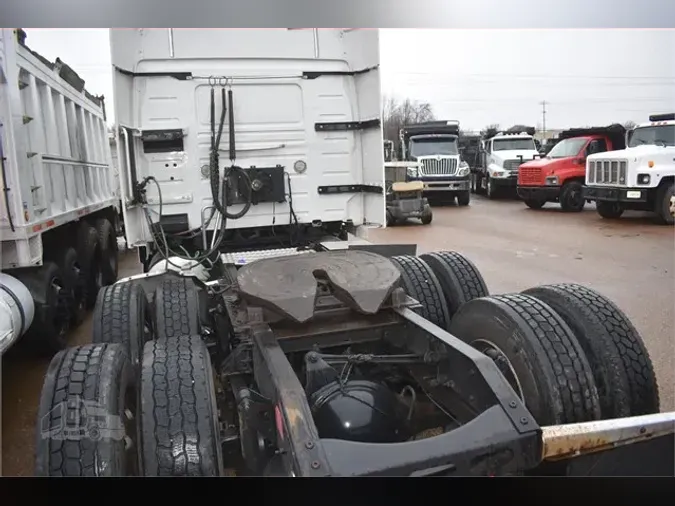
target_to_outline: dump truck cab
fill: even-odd
[[[426,195],[452,199],[456,197],[459,205],[468,205],[470,198],[469,186],[470,170],[469,165],[460,159],[460,154],[458,142],[459,134],[459,121],[432,121],[419,124],[406,126],[400,130],[400,136],[402,156],[403,161],[413,161],[422,163],[418,170],[412,166],[408,171],[408,181],[420,181],[424,183],[424,191]]]
[[[548,154],[539,159],[524,163],[519,170],[517,187],[518,195],[529,208],[539,209],[547,202],[559,202],[564,211],[581,211],[585,203],[582,193],[585,177],[585,162],[588,155],[625,148],[625,128],[618,124],[606,127],[602,127],[566,130],[561,133],[558,141]]]
[[[675,177],[675,113],[651,115],[648,122],[639,125],[627,134],[626,149],[603,154],[596,154],[589,156],[586,162],[586,182],[583,190],[585,198],[596,202],[597,213],[604,218],[611,219],[619,218],[625,210],[648,211],[654,213],[659,223],[673,226],[675,220],[669,209],[671,197],[674,193]]]
[[[481,161],[478,168],[473,174],[474,179],[472,185],[477,193],[484,193],[490,198],[495,198],[503,189],[516,189],[519,169],[522,164],[540,156],[534,141],[534,129],[527,129],[519,131],[510,128],[507,132],[500,132],[493,136],[483,140],[481,151]]]

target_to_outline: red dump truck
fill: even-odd
[[[548,202],[559,202],[563,211],[578,212],[584,208],[585,202],[581,192],[585,181],[585,167],[586,157],[591,154],[621,149],[625,149],[625,128],[617,123],[606,127],[576,128],[563,131],[559,137],[559,141],[548,154],[540,159],[529,161],[520,167],[517,186],[518,195],[531,209],[540,209]]]

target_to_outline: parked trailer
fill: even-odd
[[[113,64],[118,66],[115,103],[129,142],[125,156],[138,203],[125,193],[127,237],[150,250],[168,253],[174,273],[161,264],[103,289],[95,310],[92,344],[70,348],[53,359],[43,385],[36,464],[36,475],[183,476],[263,475],[302,476],[560,474],[672,474],[674,413],[661,413],[652,364],[640,337],[621,310],[597,292],[577,285],[546,286],[511,295],[491,296],[478,268],[459,252],[436,252],[415,257],[416,246],[376,245],[329,235],[335,230],[354,228],[384,217],[383,158],[381,128],[367,119],[379,114],[378,30],[112,30]],[[262,166],[289,173],[295,199],[261,201],[205,233],[184,231],[201,224],[213,197],[223,195],[216,216],[247,208],[225,196],[241,178],[257,188]],[[209,115],[222,102],[209,100],[211,86],[216,97],[229,85],[227,144],[240,169],[217,159],[219,127],[209,143]],[[165,209],[152,202],[145,178],[157,178],[155,190],[168,196]],[[275,206],[290,212],[297,205],[298,224],[279,218],[271,231]],[[54,393],[62,389],[83,394],[71,403]],[[65,440],[56,436],[75,431],[84,436]],[[161,215],[144,216],[142,206],[150,206]],[[114,416],[109,428],[96,412]],[[263,240],[267,233],[278,241],[271,247]],[[144,232],[145,224],[166,232]],[[112,428],[116,437],[100,437]]]
[[[25,332],[24,343],[35,352],[53,353],[65,347],[65,336],[68,328],[81,322],[87,308],[93,308],[100,287],[115,282],[117,278],[117,248],[114,230],[118,202],[105,121],[103,97],[94,97],[84,89],[84,81],[69,67],[59,60],[51,63],[25,45],[26,33],[20,29],[1,29],[0,34],[0,149],[3,201],[0,210],[1,264],[3,275],[0,281],[0,307],[12,307],[20,314],[19,323],[7,324],[14,320],[7,309],[0,311],[0,318],[7,329],[0,341],[0,353],[4,352]]]

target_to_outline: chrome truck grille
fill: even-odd
[[[422,167],[420,171],[422,176],[432,176],[443,175],[452,176],[457,173],[457,159],[443,158],[441,159],[421,159]]]
[[[521,159],[516,159],[514,160],[508,160],[504,161],[504,165],[503,166],[505,170],[512,171],[517,171],[522,163],[525,163],[520,160]]]
[[[627,160],[594,160],[588,162],[587,179],[587,184],[610,185],[626,186]]]

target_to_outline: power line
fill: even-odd
[[[546,102],[545,100],[541,102],[542,108],[542,128],[544,136],[545,136],[546,132]]]

